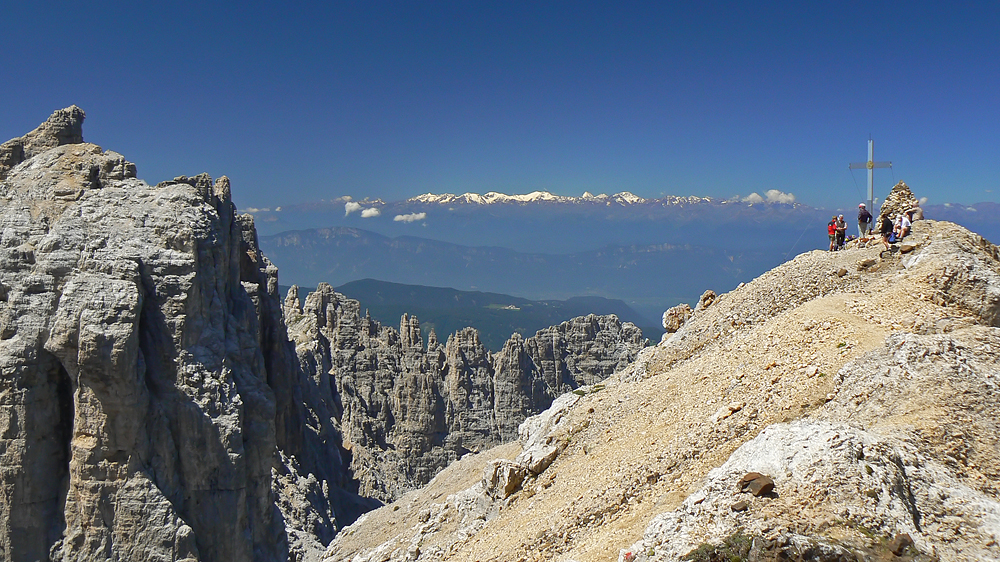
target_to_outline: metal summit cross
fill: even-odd
[[[868,161],[860,163],[849,163],[849,170],[866,168],[868,172],[868,204],[870,212],[875,216],[874,203],[873,178],[873,172],[874,168],[891,168],[891,162],[873,162],[873,140],[869,138],[868,145]]]

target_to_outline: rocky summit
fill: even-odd
[[[900,246],[807,252],[726,294],[706,293],[694,311],[680,308],[664,316],[671,330],[657,346],[644,349],[633,363],[597,385],[582,387],[555,400],[549,409],[519,426],[519,441],[464,457],[441,472],[426,486],[364,516],[339,534],[326,551],[326,560],[359,562],[456,560],[597,562],[755,560],[871,561],[1000,561],[1000,248],[953,223],[919,219]]]
[[[515,336],[496,357],[486,353],[473,329],[454,334],[442,346],[432,334],[425,348],[416,318],[404,317],[399,332],[360,316],[358,304],[321,286],[300,304],[295,289],[283,300],[278,293],[277,269],[261,254],[252,217],[236,213],[227,177],[183,176],[152,186],[136,178],[136,166],[119,154],[82,141],[83,111],[75,106],[56,112],[33,132],[0,145],[0,507],[0,560],[175,560],[227,561],[318,560],[337,532],[366,511],[428,480],[451,460],[509,438],[523,418],[546,408],[558,394],[601,379],[630,362],[645,343],[637,329],[612,317],[582,317],[525,339]]]

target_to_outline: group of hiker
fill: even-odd
[[[919,207],[911,209],[899,214],[894,222],[888,215],[883,215],[878,225],[873,224],[873,217],[866,207],[866,203],[860,203],[857,217],[858,231],[857,238],[862,239],[875,233],[876,229],[884,246],[888,250],[892,244],[905,237],[909,232],[913,221],[923,218],[921,209]],[[848,239],[854,239],[854,236],[846,237],[847,223],[842,213],[841,215],[832,217],[828,225],[828,232],[830,244],[829,251],[836,251],[844,248]]]

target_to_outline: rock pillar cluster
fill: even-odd
[[[345,446],[352,456],[351,472],[359,482],[361,494],[387,501],[428,482],[435,474],[465,453],[479,451],[517,437],[517,428],[526,417],[545,410],[556,397],[579,386],[598,382],[631,362],[646,343],[639,329],[612,316],[584,316],[546,329],[529,338],[514,334],[497,354],[490,354],[473,328],[457,331],[442,345],[432,331],[425,346],[417,318],[403,315],[398,331],[361,315],[359,303],[335,292],[328,284],[322,284],[300,303],[298,287],[292,287],[284,305],[290,335],[297,344],[300,363],[315,381],[326,381],[326,390],[342,409],[339,419]]]

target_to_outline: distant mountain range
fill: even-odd
[[[570,196],[560,196],[544,191],[537,191],[526,194],[509,195],[497,192],[487,192],[486,194],[466,193],[459,195],[447,193],[443,194],[434,194],[428,193],[407,199],[406,203],[417,204],[442,204],[446,205],[461,204],[483,205],[506,204],[553,203],[574,204],[632,205],[645,204],[661,204],[666,205],[711,202],[711,198],[667,196],[662,199],[646,199],[625,191],[611,195],[603,194],[596,195],[586,192],[579,198]]]
[[[830,215],[842,213],[852,220],[857,205],[851,200],[843,210],[819,209],[791,201],[791,197],[781,192],[727,199],[670,195],[657,199],[646,199],[625,191],[610,195],[585,193],[580,197],[559,196],[542,190],[530,193],[510,195],[496,192],[455,194],[424,194],[401,201],[387,202],[380,199],[353,200],[349,197],[264,209],[244,209],[254,215],[260,235],[272,235],[283,231],[342,226],[360,228],[389,236],[412,235],[466,245],[501,246],[521,251],[568,252],[614,244],[685,243],[731,248],[738,245],[751,246],[771,240],[774,235],[797,236],[813,228],[817,242],[793,248],[796,252],[825,245],[824,226]],[[991,201],[971,205],[945,204],[925,205],[926,217],[957,222],[993,240],[1000,239],[1000,224],[997,220],[1000,205]],[[729,235],[730,239],[721,244],[712,244],[713,237]],[[919,186],[913,187],[919,197]],[[732,233],[743,233],[734,239]]]
[[[565,300],[535,301],[503,294],[385,282],[372,279],[362,279],[336,287],[336,291],[360,302],[362,311],[367,309],[373,318],[387,326],[397,326],[403,313],[417,316],[425,336],[433,329],[442,341],[451,334],[465,327],[475,327],[479,332],[481,341],[491,352],[497,352],[515,331],[528,339],[539,330],[587,314],[607,315],[614,314],[624,322],[631,322],[641,329],[645,337],[657,342],[663,332],[659,319],[645,318],[620,300],[597,297],[575,297]]]
[[[575,197],[557,196],[543,191],[524,195],[487,194],[439,195],[426,194],[403,201],[387,202],[378,199],[354,201],[345,198],[273,209],[250,209],[262,236],[292,230],[335,227],[358,228],[391,237],[413,236],[469,246],[497,246],[530,253],[571,253],[592,250],[610,245],[688,244],[736,249],[754,248],[777,237],[794,239],[815,224],[819,242],[825,241],[824,226],[829,219],[827,212],[795,203],[760,202],[669,196],[659,199],[645,199],[626,192]],[[782,253],[790,248],[783,242]]]

